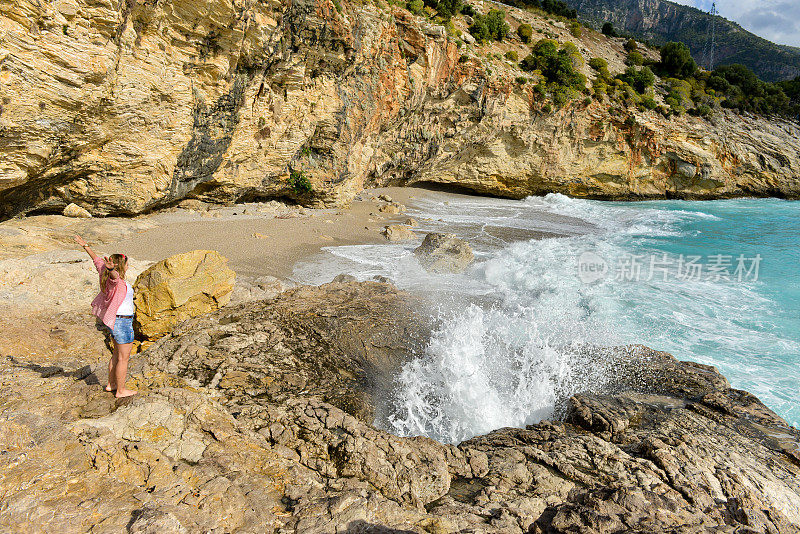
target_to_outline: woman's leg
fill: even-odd
[[[118,352],[119,346],[116,342],[112,340],[113,346],[112,356],[109,361],[108,370],[108,381],[105,390],[109,392],[115,391],[117,389],[116,380],[116,368],[118,360]]]
[[[119,398],[135,395],[138,391],[126,389],[125,386],[126,379],[130,354],[134,343],[118,344],[117,347],[117,360],[115,372],[116,382],[117,388],[115,396]]]

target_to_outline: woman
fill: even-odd
[[[115,392],[116,399],[135,395],[137,391],[125,388],[129,359],[134,339],[132,323],[134,314],[133,289],[130,283],[125,280],[127,257],[123,254],[114,254],[108,257],[99,257],[80,236],[75,236],[75,241],[88,253],[100,275],[100,294],[91,302],[93,314],[100,319],[109,330],[113,341],[113,354],[109,362],[108,383],[105,389],[109,392]]]

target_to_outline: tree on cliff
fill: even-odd
[[[661,58],[660,67],[663,72],[671,77],[680,78],[686,78],[694,74],[697,70],[697,65],[693,58],[689,49],[685,44],[677,42],[669,42],[661,48]]]
[[[611,37],[617,37],[618,35],[611,22],[606,22],[602,25],[601,32],[605,35]]]
[[[478,42],[486,42],[492,40],[501,41],[507,37],[510,29],[508,23],[505,22],[505,13],[503,10],[491,9],[485,16],[477,14],[473,19],[473,23],[468,30]]]

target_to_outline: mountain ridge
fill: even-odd
[[[705,69],[710,66],[710,55],[707,50],[708,34],[712,15],[699,9],[666,0],[566,0],[567,4],[578,11],[579,19],[599,25],[609,21],[617,28],[631,34],[638,39],[649,41],[657,46],[670,41],[684,42]],[[716,15],[714,66],[741,63],[748,67],[765,81],[779,81],[792,79],[800,75],[800,49],[786,45],[779,45],[744,29],[737,23]]]

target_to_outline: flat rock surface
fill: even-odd
[[[616,357],[619,377],[609,390],[566,398],[566,417],[518,429],[500,429],[454,446],[421,437],[401,438],[372,427],[376,386],[414,354],[427,326],[415,313],[417,303],[388,284],[343,282],[289,290],[270,300],[229,307],[189,321],[133,359],[132,381],[141,394],[118,402],[102,391],[105,362],[88,361],[69,337],[59,337],[63,349],[32,357],[24,345],[5,339],[0,372],[0,530],[34,532],[417,532],[523,533],[538,532],[661,532],[800,533],[800,435],[749,393],[733,389],[714,368],[675,360],[672,356],[642,347],[597,352],[597,357]],[[41,351],[57,342],[39,339]]]

